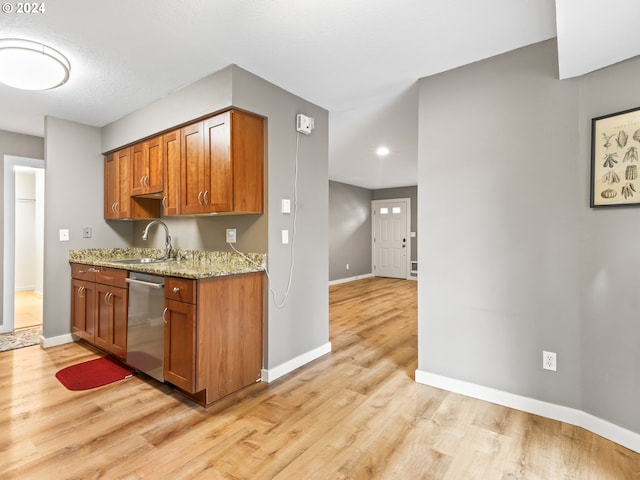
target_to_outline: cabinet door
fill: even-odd
[[[127,304],[128,298],[126,289],[99,284],[96,284],[96,301],[97,303],[95,325],[95,345],[124,359],[126,355],[127,315]]]
[[[127,337],[128,289],[111,287],[111,294],[110,302],[113,309],[113,319],[111,345],[111,352],[122,359],[126,359]]]
[[[148,149],[145,142],[141,142],[131,147],[131,195],[140,195],[146,192],[146,179],[148,175]]]
[[[163,192],[164,182],[164,162],[163,147],[164,145],[162,136],[158,136],[145,142],[148,154],[148,170],[146,182],[146,193],[150,194]]]
[[[204,126],[203,122],[199,122],[181,129],[181,195],[180,209],[182,214],[190,214],[205,213],[208,211],[205,202],[205,193],[210,182],[210,172],[209,163],[205,162],[204,145]]]
[[[131,195],[133,196],[150,194],[162,192],[163,188],[163,148],[162,137],[159,136],[146,141],[138,143],[131,147]]]
[[[72,279],[72,297],[71,301],[72,323],[72,333],[92,343],[94,342],[95,304],[95,283],[76,279]]]
[[[125,148],[115,153],[114,156],[118,163],[118,203],[116,208],[117,218],[131,218],[130,176],[130,148]]]
[[[104,219],[114,219],[119,218],[116,209],[119,199],[119,177],[118,162],[113,154],[105,155],[104,174]]]
[[[231,131],[230,112],[226,112],[204,121],[205,139],[205,162],[209,165],[210,171],[209,184],[205,186],[205,191],[203,195],[203,202],[208,212],[225,212],[233,210],[233,169],[231,153]]]
[[[162,136],[163,150],[164,176],[164,195],[162,203],[164,215],[178,215],[180,212],[180,182],[181,168],[180,161],[181,149],[180,147],[181,143],[180,130],[176,130]]]
[[[196,337],[196,312],[195,305],[171,300],[165,300],[164,327],[164,376],[165,380],[190,393],[195,393]]]

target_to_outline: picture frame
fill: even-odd
[[[640,107],[598,117],[592,119],[591,178],[590,203],[591,208],[613,206],[629,206],[640,205]]]

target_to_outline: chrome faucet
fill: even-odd
[[[171,243],[171,237],[169,234],[169,230],[167,226],[163,221],[159,220],[152,220],[145,228],[143,232],[142,239],[147,241],[148,237],[149,228],[155,224],[159,224],[163,226],[165,231],[165,256],[161,260],[167,260],[170,258],[172,246]]]

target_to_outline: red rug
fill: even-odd
[[[67,367],[57,372],[55,376],[67,389],[75,391],[92,389],[101,386],[133,376],[133,370],[108,357],[102,357]]]

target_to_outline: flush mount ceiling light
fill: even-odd
[[[27,90],[43,90],[56,88],[66,83],[69,78],[70,62],[58,51],[41,43],[20,39],[0,39],[0,82],[12,87]]]
[[[376,154],[379,156],[387,156],[390,152],[389,148],[385,146],[381,146],[376,149]]]

